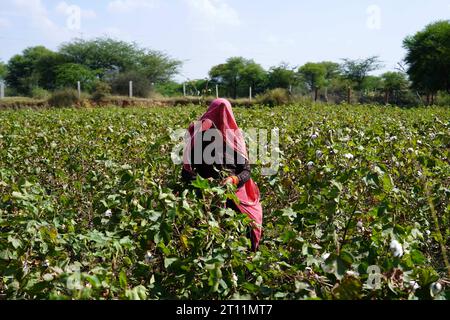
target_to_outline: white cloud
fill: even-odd
[[[234,26],[239,26],[241,23],[239,16],[236,10],[227,4],[225,0],[184,0],[188,5],[191,11],[197,19],[201,19],[203,23],[207,23],[211,25],[216,25],[218,24]]]
[[[108,11],[112,13],[125,13],[134,11],[138,10],[153,9],[158,5],[157,0],[115,0],[108,3]]]
[[[72,9],[75,5],[69,4],[64,1],[60,1],[62,2],[59,2],[55,9],[58,13],[63,15],[67,15],[71,13]],[[94,10],[88,10],[80,8],[81,13],[81,17],[85,19],[94,19],[98,16]]]
[[[47,10],[41,0],[14,0],[13,3],[18,10],[18,11],[22,13],[30,18],[32,23],[37,27],[45,29],[52,29],[57,26],[49,19]]]

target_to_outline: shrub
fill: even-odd
[[[49,99],[50,95],[51,96],[50,92],[40,87],[36,87],[32,89],[31,95],[33,99],[44,100]]]
[[[56,68],[56,84],[57,88],[68,88],[66,87],[76,88],[78,80],[81,82],[82,90],[87,91],[91,91],[96,80],[96,73],[88,68],[82,65],[72,63],[68,63],[60,66]]]
[[[450,94],[448,94],[444,92],[440,92],[438,95],[436,101],[438,102],[435,104],[442,106],[450,106]]]
[[[112,81],[111,85],[113,93],[124,96],[129,96],[129,82],[133,80],[133,96],[138,97],[146,98],[150,96],[152,88],[150,81],[142,74],[136,71],[132,71],[123,73],[116,76],[116,78]]]
[[[60,89],[62,90],[55,91],[52,95],[48,102],[50,106],[55,107],[71,107],[76,105],[79,101],[78,94],[76,90],[70,89]]]
[[[265,93],[264,94],[257,97],[257,101],[261,104],[271,106],[271,107],[281,105],[287,104],[289,103],[291,99],[289,94],[287,90],[279,88],[271,90],[270,90]]]
[[[102,101],[108,96],[111,94],[111,86],[107,83],[101,81],[97,81],[94,85],[94,90],[91,97],[93,101],[97,102],[101,102]]]

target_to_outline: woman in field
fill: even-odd
[[[262,207],[260,203],[260,195],[258,187],[251,178],[251,169],[244,139],[235,119],[230,102],[225,99],[217,99],[212,102],[205,114],[196,122],[189,127],[189,136],[184,150],[183,169],[182,176],[185,181],[195,180],[197,174],[203,178],[221,179],[223,185],[234,184],[237,188],[236,194],[239,204],[229,199],[226,206],[238,212],[242,212],[255,222],[249,235],[253,252],[258,249],[262,231]]]

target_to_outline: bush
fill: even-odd
[[[50,92],[44,89],[39,87],[36,87],[32,89],[31,95],[33,99],[44,100],[49,99],[50,95],[51,96]]]
[[[60,66],[56,68],[56,87],[59,88],[69,88],[67,87],[76,88],[77,86],[77,82],[80,81],[81,82],[82,90],[87,91],[91,91],[96,80],[96,73],[88,68],[82,65],[72,63],[68,63]]]
[[[273,107],[273,106],[277,106],[281,105],[288,104],[291,100],[289,93],[286,89],[277,88],[277,89],[270,90],[265,93],[264,94],[257,97],[257,101],[261,104]]]
[[[93,101],[97,102],[101,102],[102,101],[108,96],[111,94],[111,86],[107,83],[101,81],[97,81],[94,85],[94,90],[91,97]]]
[[[440,92],[437,96],[436,103],[437,105],[444,106],[450,106],[450,94],[448,94],[444,92]]]
[[[132,71],[117,75],[117,77],[113,80],[111,85],[113,93],[124,96],[129,96],[129,82],[133,80],[133,96],[136,97],[148,98],[151,94],[152,88],[150,81],[142,74],[136,71]]]
[[[54,92],[48,102],[50,106],[55,107],[72,107],[76,105],[79,101],[78,94],[76,90],[70,89],[63,89]]]

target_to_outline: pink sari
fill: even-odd
[[[183,162],[185,171],[193,172],[190,162],[190,157],[191,151],[194,145],[194,138],[199,131],[205,131],[213,127],[217,128],[220,132],[223,138],[225,143],[232,147],[238,153],[248,160],[248,156],[245,141],[235,119],[230,102],[225,99],[215,99],[209,107],[208,111],[200,118],[201,126],[195,127],[193,123],[189,128],[190,142],[186,144],[184,151],[184,158]],[[262,234],[262,228],[263,216],[262,207],[260,201],[260,193],[259,189],[254,181],[251,179],[235,192],[239,201],[236,205],[242,213],[246,214],[253,221],[252,238],[253,247],[257,250]]]

